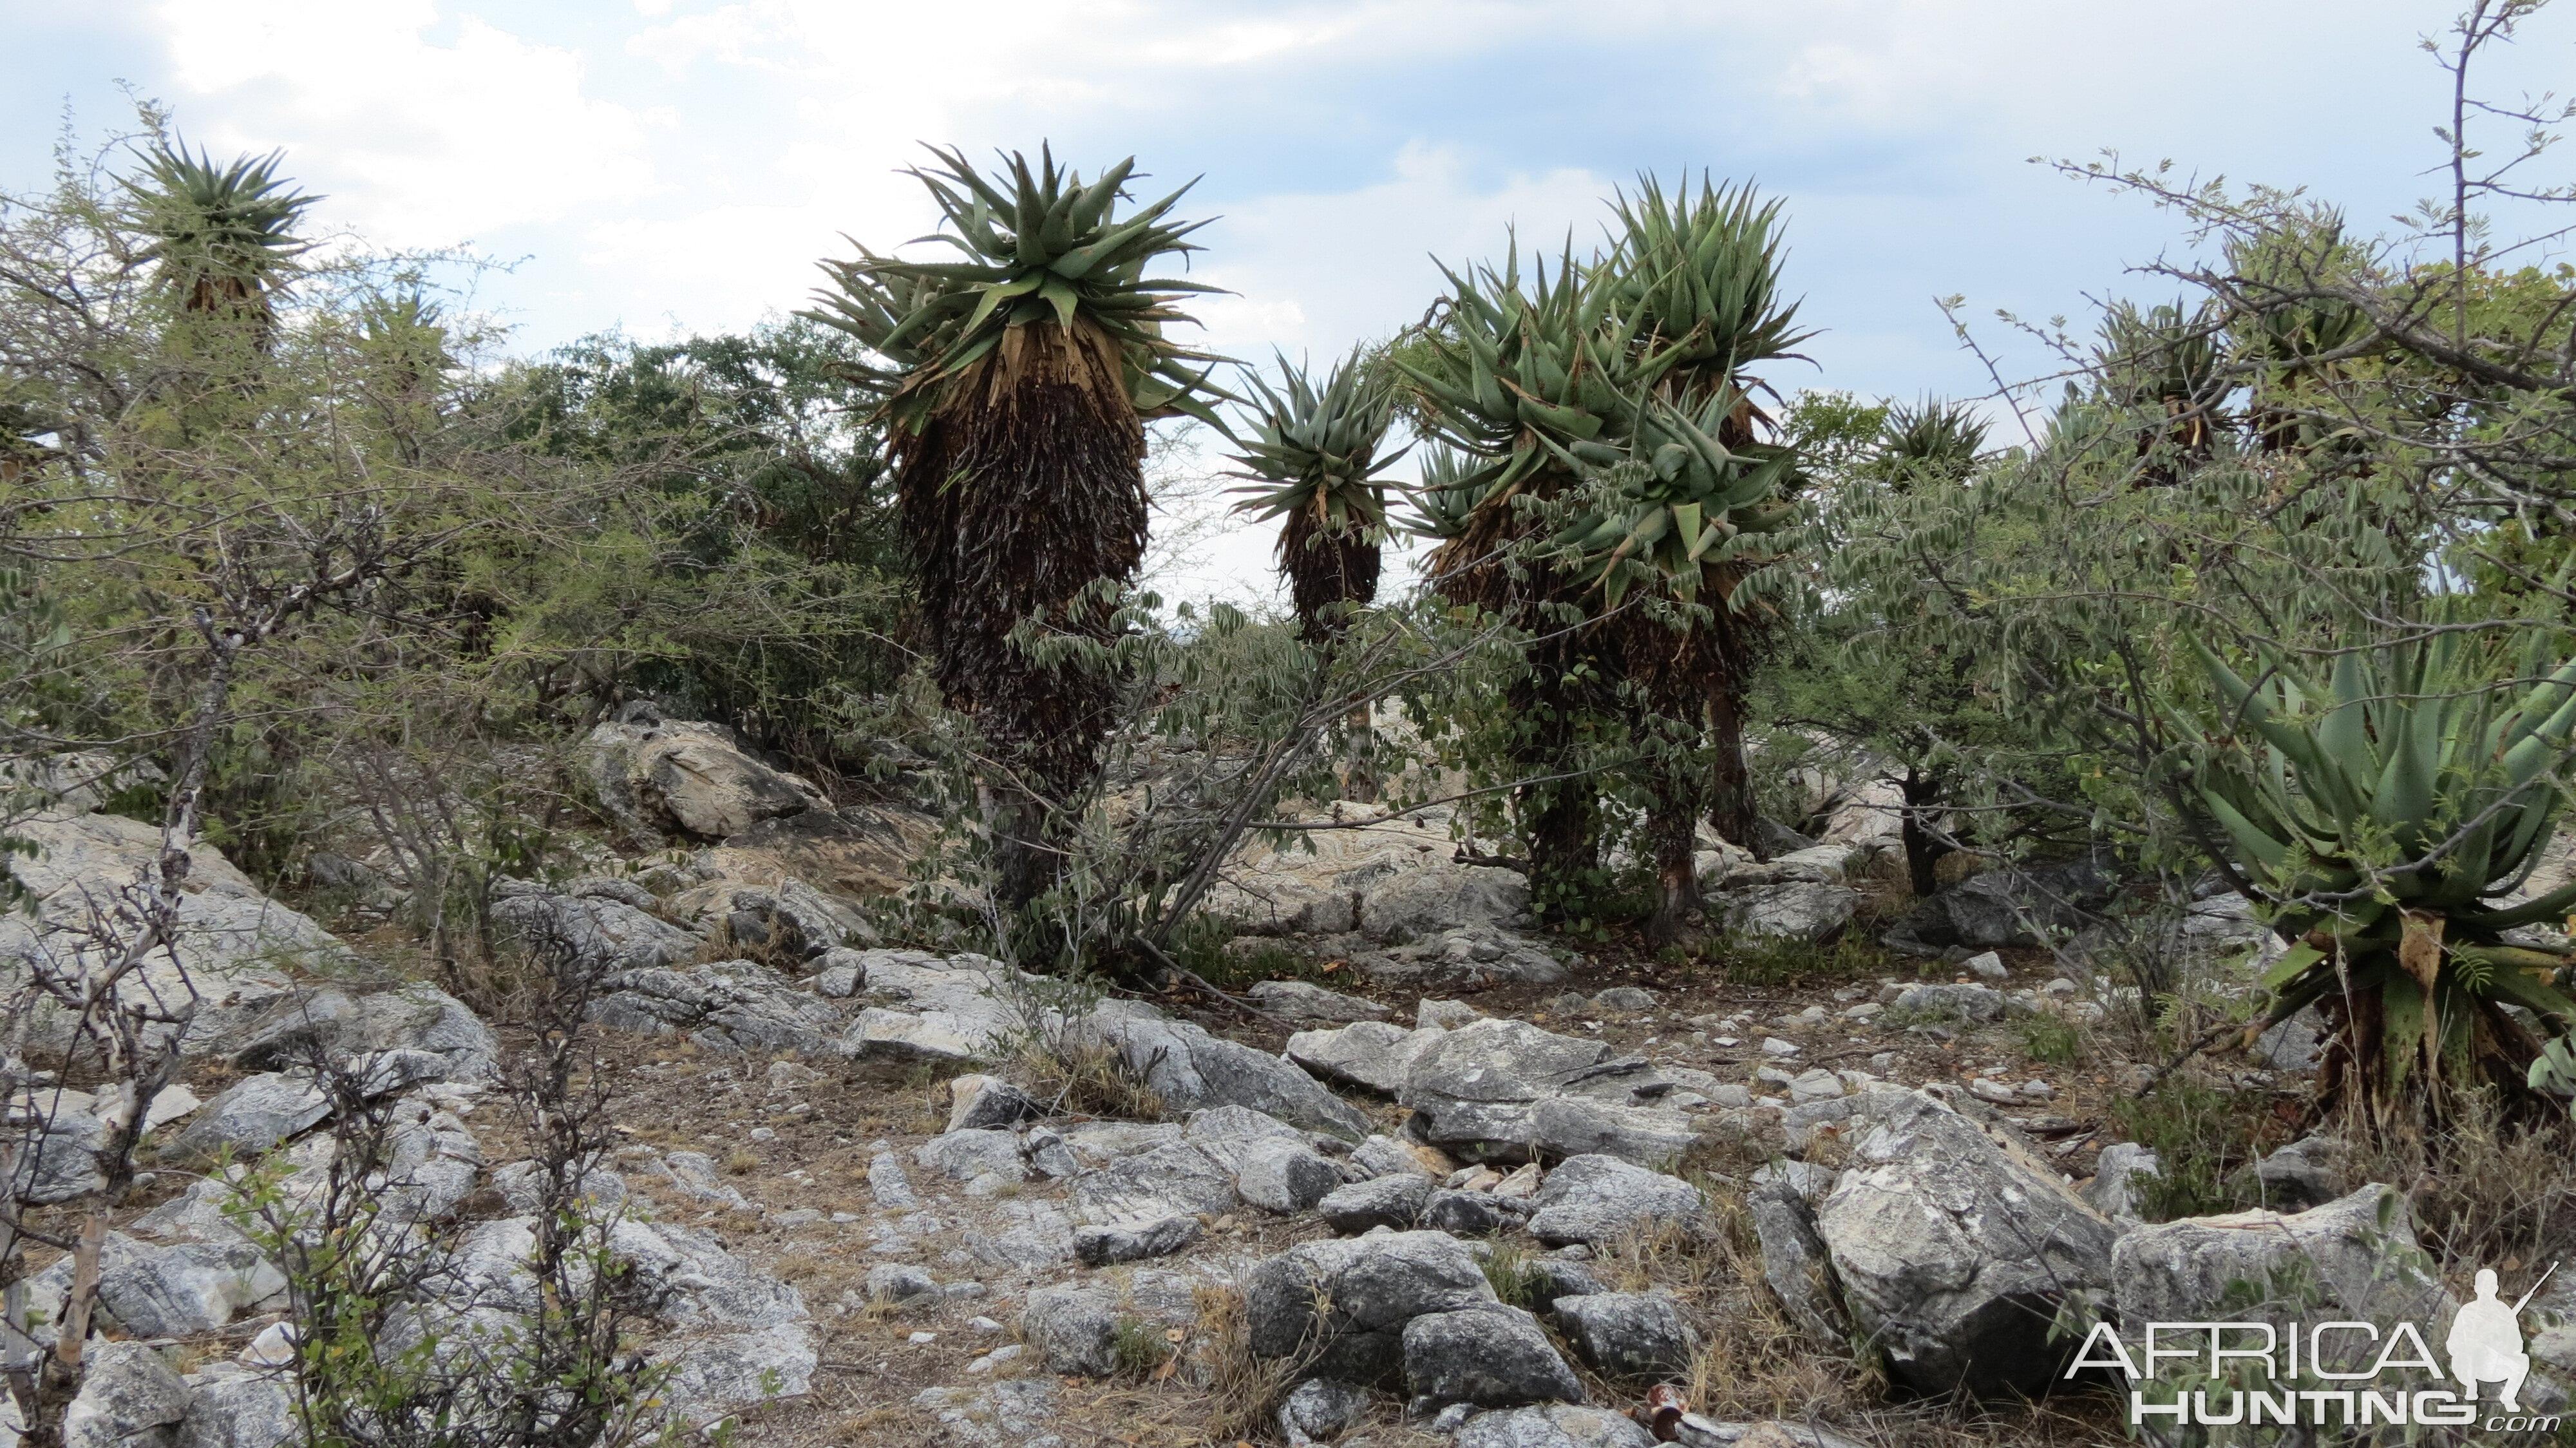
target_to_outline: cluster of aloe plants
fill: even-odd
[[[1762,621],[1760,571],[1778,558],[1777,535],[1799,514],[1792,497],[1802,481],[1796,452],[1767,431],[1750,368],[1797,355],[1796,307],[1779,296],[1778,204],[1711,181],[1668,192],[1650,176],[1618,203],[1614,245],[1587,259],[1570,249],[1523,272],[1516,247],[1499,266],[1444,270],[1449,286],[1418,349],[1396,357],[1437,451],[1425,466],[1418,530],[1443,540],[1428,569],[1440,592],[1503,618],[1531,635],[1530,674],[1508,702],[1525,725],[1518,755],[1535,775],[1560,775],[1587,717],[1619,716],[1632,739],[1652,740],[1658,778],[1646,831],[1659,882],[1649,938],[1677,942],[1698,897],[1690,860],[1703,813],[1728,837],[1751,844],[1755,824],[1741,741],[1743,698]],[[1581,893],[1597,874],[1601,823],[1589,780],[1552,779],[1522,792],[1534,887],[1544,901]]]
[[[2276,1020],[2313,1003],[2335,1028],[2320,1080],[2321,1096],[2385,1113],[2407,1095],[2492,1086],[2519,1095],[2548,1044],[2576,1025],[2576,1003],[2561,989],[2571,952],[2507,940],[2514,928],[2555,920],[2576,907],[2576,884],[2507,905],[2545,847],[2564,796],[2556,775],[2576,726],[2576,662],[2555,662],[2533,647],[2512,658],[2466,633],[2443,631],[2413,642],[2337,652],[2322,680],[2279,657],[2266,657],[2252,679],[2203,646],[2197,654],[2224,708],[2213,721],[2176,711],[2197,795],[2268,902],[2291,949],[2265,976]]]

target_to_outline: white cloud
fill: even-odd
[[[434,0],[169,0],[157,9],[183,103],[180,120],[193,139],[257,149],[283,145],[294,154],[293,174],[334,198],[330,211],[380,242],[436,246],[522,224],[558,221],[592,204],[633,202],[657,192],[646,122],[633,109],[585,95],[585,59],[574,51],[531,43],[472,14],[457,15],[452,43],[435,43],[426,34],[443,17]]]

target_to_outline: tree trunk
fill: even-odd
[[[987,814],[993,851],[996,900],[1008,912],[1016,912],[1052,886],[1057,870],[1057,852],[1049,840],[1049,814],[1043,803],[1031,793],[1008,782],[998,782],[990,792],[991,806]],[[1041,962],[1026,962],[1032,968],[1039,968]]]
[[[1736,680],[1719,673],[1707,685],[1708,744],[1714,757],[1709,784],[1708,818],[1721,837],[1750,851],[1758,861],[1768,857],[1757,827],[1757,809],[1743,747],[1741,690]]]
[[[1940,860],[1953,850],[1924,825],[1923,819],[1940,797],[1941,783],[1937,775],[1920,774],[1910,769],[1899,785],[1905,807],[1901,818],[1901,836],[1907,863],[1910,889],[1915,897],[1928,897],[1938,890],[1937,867]]]
[[[1694,859],[1699,809],[1698,790],[1692,787],[1687,771],[1676,771],[1665,793],[1648,814],[1646,833],[1656,872],[1656,899],[1645,929],[1647,943],[1656,948],[1685,942],[1693,932],[1693,916],[1702,908]]]
[[[1343,797],[1356,802],[1374,803],[1381,797],[1375,771],[1372,705],[1364,703],[1353,710],[1347,721],[1348,758]]]
[[[1069,332],[1048,322],[1010,327],[996,350],[948,383],[930,423],[916,438],[899,438],[898,512],[916,573],[916,595],[938,685],[949,707],[972,713],[996,760],[991,787],[998,806],[987,814],[998,859],[997,902],[1011,914],[1048,888],[1060,867],[1061,816],[1097,781],[1100,745],[1115,721],[1120,683],[1109,649],[1115,635],[1115,596],[1135,575],[1146,541],[1149,505],[1141,470],[1145,438],[1125,390],[1120,349],[1095,327],[1080,322]],[[1016,632],[1033,623],[1040,633],[1076,647],[1045,663],[1026,650]]]
[[[1569,907],[1591,895],[1597,874],[1599,809],[1596,784],[1588,775],[1524,784],[1517,790],[1518,809],[1526,837],[1532,910],[1543,919],[1562,919]],[[1557,683],[1562,671],[1541,665],[1529,681],[1506,692],[1506,701],[1523,723],[1513,759],[1525,779],[1568,773],[1577,759],[1581,722],[1576,701]]]

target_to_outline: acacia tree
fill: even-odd
[[[1104,657],[1119,595],[1136,573],[1147,535],[1143,421],[1182,413],[1217,422],[1207,405],[1215,359],[1172,343],[1164,329],[1191,320],[1172,306],[1174,296],[1218,288],[1146,274],[1157,258],[1198,249],[1183,239],[1198,227],[1165,219],[1188,187],[1120,216],[1132,157],[1087,183],[1043,152],[1036,167],[1015,152],[994,179],[978,173],[959,152],[934,150],[939,166],[910,172],[931,191],[945,218],[935,240],[963,253],[961,262],[910,261],[869,251],[823,265],[832,282],[805,315],[848,332],[888,364],[851,369],[852,380],[877,395],[898,469],[897,500],[937,683],[950,706],[973,714],[991,750],[989,814],[1001,902],[1016,909],[1040,895],[1056,871],[1055,818],[1097,773],[1099,744],[1114,722],[1117,682]]]

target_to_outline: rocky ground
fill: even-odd
[[[2209,1315],[2230,1283],[2287,1263],[2379,1263],[2409,1208],[2385,1186],[2342,1180],[2331,1144],[2298,1142],[2264,1164],[2260,1219],[2144,1223],[2137,1189],[2159,1164],[2122,1136],[2109,1102],[2141,1084],[2116,1022],[2124,1002],[2037,944],[2053,913],[2097,884],[2081,870],[1894,903],[1869,879],[1882,841],[1865,818],[1760,863],[1714,844],[1702,858],[1711,916],[1736,934],[1694,958],[1536,932],[1513,871],[1454,861],[1444,821],[1349,806],[1313,852],[1247,853],[1211,907],[1242,933],[1222,958],[1242,996],[1075,997],[977,956],[888,949],[858,902],[890,888],[922,827],[896,813],[834,804],[703,727],[639,718],[601,727],[591,765],[617,831],[593,876],[511,885],[499,912],[614,969],[591,1026],[618,1147],[592,1201],[623,1216],[613,1246],[668,1292],[650,1335],[683,1421],[738,1421],[737,1444],[1174,1445],[1241,1441],[1532,1448],[1649,1442],[1633,1415],[1657,1382],[1684,1394],[1683,1442],[1794,1445],[2105,1441],[2122,1433],[2103,1393],[2055,1392],[2060,1307],[2171,1321]],[[216,1152],[318,1173],[328,1105],[290,1063],[312,1041],[380,1073],[406,1134],[383,1193],[468,1244],[439,1311],[507,1315],[524,1292],[525,1151],[490,1079],[511,1041],[446,992],[400,975],[399,881],[368,860],[324,861],[323,923],[266,897],[205,849],[180,957],[211,995],[153,1140],[163,1164],[117,1217],[79,1443],[268,1448],[283,1427],[283,1278],[219,1211],[222,1183],[181,1166]],[[45,903],[0,953],[71,949],[83,891],[132,874],[153,832],[67,799],[28,831],[46,853],[11,866]],[[41,1084],[19,1109],[50,1099],[37,1198],[78,1205],[96,1117]],[[2218,1070],[2238,1111],[2295,1106],[2304,1044],[2291,1030]],[[2457,1283],[2373,1266],[2326,1276],[2349,1313],[2430,1312]],[[2257,944],[2242,915],[2212,901],[2187,926],[2215,950]],[[60,1302],[69,1267],[38,1258],[37,1298]]]

